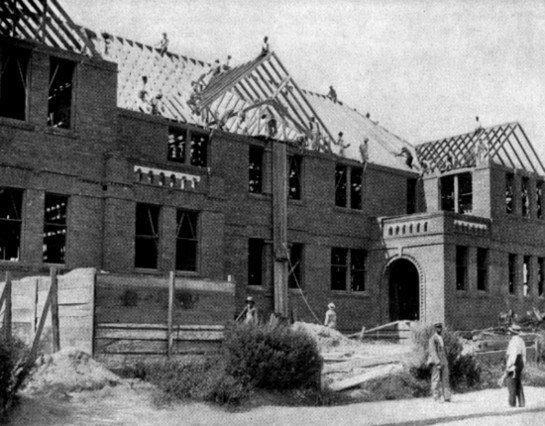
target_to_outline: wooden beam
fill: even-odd
[[[512,133],[512,135],[513,135],[524,154],[524,155],[528,161],[531,168],[534,172],[534,173],[538,174],[537,170],[534,166],[528,154],[525,149],[520,140],[516,134],[516,126]]]
[[[52,338],[53,352],[58,352],[60,349],[60,334],[59,323],[58,300],[58,289],[57,270],[54,266],[50,270],[50,278],[51,284],[50,289],[51,311],[52,333]]]
[[[531,142],[527,136],[524,130],[520,124],[518,123],[515,124],[520,128],[520,129],[525,138],[528,142],[529,145],[541,168],[543,174],[544,173],[545,175],[545,168],[533,146]]]
[[[172,354],[173,342],[173,328],[174,304],[175,282],[175,271],[170,271],[169,282],[168,305],[167,328],[167,340],[168,338],[167,347],[167,357],[170,358]]]
[[[9,271],[7,271],[5,277],[5,285],[1,296],[0,297],[0,311],[4,306],[3,327],[4,336],[6,340],[10,340],[12,336],[12,285],[11,276]]]

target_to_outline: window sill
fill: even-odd
[[[47,134],[64,137],[68,138],[75,139],[79,138],[79,134],[72,129],[68,129],[52,127],[46,125],[44,132]]]
[[[175,276],[178,277],[189,277],[194,278],[199,277],[199,273],[196,271],[188,271],[176,270],[175,272]]]
[[[0,125],[2,126],[6,126],[20,129],[30,131],[34,131],[35,129],[35,125],[29,123],[29,122],[22,120],[15,119],[6,117],[0,117]]]
[[[259,200],[270,200],[271,196],[271,194],[260,192],[262,193],[258,193],[248,192],[249,198],[253,198]]]
[[[301,199],[293,199],[288,197],[288,204],[302,206],[304,205],[304,201]]]
[[[365,298],[369,298],[370,296],[368,291],[356,291],[336,290],[330,290],[330,294],[341,297],[346,297]]]
[[[143,268],[135,267],[134,270],[135,273],[147,275],[163,275],[162,272],[157,269]]]
[[[335,205],[333,208],[335,212],[336,211],[341,213],[354,214],[361,214],[363,213],[363,209],[355,209],[348,207],[344,207]]]

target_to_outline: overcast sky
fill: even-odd
[[[232,54],[234,63],[246,61],[258,54],[263,35],[269,35],[272,50],[276,52],[300,87],[326,94],[329,84],[334,86],[340,99],[362,112],[370,112],[372,118],[406,140],[416,143],[469,131],[475,129],[475,116],[480,116],[482,124],[486,126],[512,121],[519,121],[540,153],[545,159],[545,1],[453,1],[384,0],[368,1],[344,0],[237,0],[59,0],[77,24],[151,44],[159,43],[162,32],[168,32],[171,51],[199,59],[211,61]]]

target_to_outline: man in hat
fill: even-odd
[[[517,400],[519,407],[524,407],[525,399],[522,384],[522,371],[526,362],[526,348],[525,343],[520,336],[520,326],[513,324],[507,330],[513,335],[508,345],[506,353],[506,371],[507,373],[506,382],[509,394],[508,402],[510,406],[515,407]]]
[[[336,329],[337,316],[335,311],[335,307],[334,303],[329,303],[328,305],[328,309],[326,312],[324,324],[327,327],[334,329]]]
[[[432,368],[431,377],[431,389],[434,400],[439,401],[442,395],[445,402],[450,401],[451,395],[449,381],[449,371],[444,342],[442,335],[443,327],[442,323],[439,322],[435,324],[435,332],[431,337],[429,341],[429,350],[428,365]]]
[[[256,325],[258,322],[258,314],[253,297],[249,296],[246,298],[245,317],[244,322],[245,324],[249,324]]]

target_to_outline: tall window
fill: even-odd
[[[72,119],[72,100],[73,80],[75,67],[75,63],[67,60],[52,57],[50,61],[49,95],[48,106],[48,125],[53,127],[66,128],[70,128]]]
[[[159,222],[160,206],[138,203],[136,206],[136,221],[135,244],[135,267],[140,268],[157,269],[159,241]]]
[[[536,184],[536,217],[539,219],[543,219],[543,181],[538,181]]]
[[[27,100],[27,86],[28,80],[27,75],[28,65],[30,54],[28,50],[6,46],[0,48],[0,116],[20,120],[26,120]]]
[[[521,180],[521,212],[523,217],[530,217],[530,209],[529,186],[529,178],[525,177],[524,176]]]
[[[173,127],[169,129],[167,159],[169,161],[196,166],[203,167],[207,167],[208,155],[209,135],[203,132],[189,131],[185,129]]]
[[[346,207],[347,205],[347,176],[348,170],[347,166],[341,165],[336,165],[335,172],[335,206]]]
[[[20,190],[4,188],[0,188],[0,260],[11,261],[16,261],[20,260],[20,247],[21,237],[22,215],[22,200],[23,192]]]
[[[505,201],[506,213],[510,214],[514,213],[513,191],[514,181],[514,176],[511,172],[506,174],[505,197]]]
[[[288,157],[288,182],[289,186],[288,191],[288,197],[292,199],[301,200],[301,183],[302,169],[301,171],[302,163],[302,157],[297,155]]]
[[[253,239],[249,239],[248,248],[248,285],[254,285],[261,286],[263,282],[263,268],[264,246],[264,239],[255,239],[251,238]]]
[[[486,291],[488,287],[488,250],[484,248],[477,248],[477,290]]]
[[[358,292],[365,291],[365,277],[367,257],[366,251],[361,249],[331,248],[331,290],[337,290]]]
[[[515,294],[516,280],[516,255],[514,254],[509,254],[508,261],[508,290],[509,294]]]
[[[472,209],[472,178],[471,173],[461,173],[463,174],[445,176],[440,179],[441,197],[441,208],[445,211],[451,211],[459,213],[471,213]]]
[[[351,167],[350,174],[350,204],[352,209],[362,210],[362,187],[363,173],[363,169],[359,167]]]
[[[288,284],[289,288],[303,288],[302,278],[301,269],[302,271],[303,253],[303,244],[293,244],[289,247]]]
[[[249,192],[254,193],[262,193],[262,183],[263,179],[262,175],[263,171],[263,156],[264,150],[262,147],[254,146],[250,146],[249,153]]]
[[[525,296],[529,296],[531,292],[530,284],[531,272],[531,257],[529,256],[524,256],[523,259],[523,295]]]
[[[416,207],[417,185],[417,179],[410,178],[412,179],[407,179],[407,192],[406,190],[407,201],[406,210],[407,214],[412,214],[416,212]]]
[[[198,227],[198,213],[196,212],[183,210],[177,210],[177,224],[176,259],[176,269],[182,271],[196,271],[197,267]]]
[[[44,227],[43,248],[43,261],[47,263],[57,263],[61,264],[65,262],[66,246],[67,220],[67,211],[68,197],[60,195],[50,194],[45,194],[45,201]]]
[[[463,246],[456,246],[456,290],[467,290],[468,278],[468,248]]]
[[[545,259],[541,257],[538,260],[537,283],[538,281],[538,295],[540,296],[544,296],[545,286],[544,287],[545,277]]]

